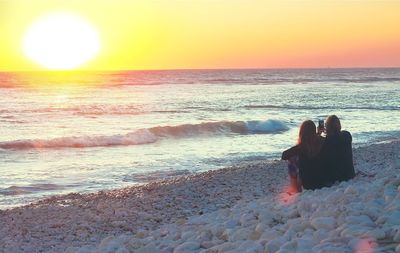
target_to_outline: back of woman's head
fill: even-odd
[[[305,120],[301,125],[299,131],[298,143],[304,151],[309,157],[313,157],[318,154],[321,148],[321,143],[318,136],[316,132],[316,126],[314,122],[310,120]]]
[[[312,138],[316,135],[316,127],[313,121],[309,120],[307,120],[303,122],[300,127],[299,132],[298,144],[300,144],[306,142]]]
[[[335,115],[331,115],[327,117],[326,122],[326,132],[327,136],[332,135],[339,134],[341,130],[341,124],[339,118]]]

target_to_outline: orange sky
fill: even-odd
[[[21,45],[22,39],[28,27],[41,16],[58,11],[67,11],[81,16],[90,21],[100,34],[102,47],[98,55],[79,69],[93,70],[152,69],[233,68],[341,67],[400,67],[400,1],[312,0],[193,0],[121,0],[117,1],[105,0],[70,1],[54,0],[2,0],[0,4],[0,70],[41,70],[40,66],[24,55]]]

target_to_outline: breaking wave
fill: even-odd
[[[46,148],[76,148],[95,147],[118,146],[139,145],[153,143],[162,138],[180,138],[217,135],[226,134],[270,134],[283,132],[290,128],[283,122],[278,120],[273,120],[259,121],[255,120],[253,121],[229,121],[207,122],[196,124],[185,124],[174,126],[160,126],[144,129],[140,129],[126,134],[122,134],[106,136],[81,136],[63,137],[51,139],[31,139],[0,142],[0,149],[23,149]]]

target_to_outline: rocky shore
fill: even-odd
[[[286,166],[284,162],[278,161],[244,163],[238,166],[160,181],[154,181],[142,186],[136,186],[121,189],[90,194],[73,194],[52,197],[27,206],[20,207],[0,212],[0,244],[5,252],[61,252],[70,246],[94,245],[99,243],[104,237],[159,228],[163,224],[180,222],[190,216],[211,212],[223,208],[232,207],[238,200],[251,200],[280,192],[286,182]]]
[[[286,164],[280,161],[250,162],[234,167],[166,180],[152,182],[146,185],[90,194],[72,194],[54,197],[26,206],[0,212],[0,245],[3,252],[162,252],[300,252],[400,252],[400,144],[399,139],[358,148],[354,152],[355,164],[358,174],[355,179],[328,188],[291,195],[286,192],[287,185]]]

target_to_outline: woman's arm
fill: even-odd
[[[292,157],[294,156],[298,156],[300,152],[300,148],[299,145],[297,145],[287,150],[285,150],[282,154],[282,155],[281,159],[284,160],[288,160]]]
[[[355,177],[355,173],[353,161],[352,146],[352,138],[351,134],[347,131],[342,131],[341,134],[342,137],[344,142],[343,149],[343,156],[344,162],[343,160],[346,169],[345,172],[345,176],[346,180],[351,179]]]

